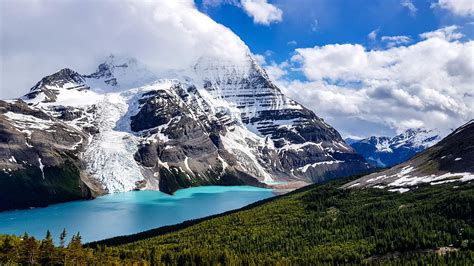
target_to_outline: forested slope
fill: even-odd
[[[92,263],[118,262],[125,263],[141,261],[150,263],[177,264],[267,264],[345,263],[365,263],[375,262],[385,264],[415,262],[444,263],[466,265],[474,263],[474,183],[455,183],[432,186],[428,185],[402,194],[376,189],[340,189],[341,185],[349,180],[342,180],[320,185],[314,185],[254,207],[225,215],[208,219],[175,231],[176,227],[123,238],[117,238],[91,244],[83,252],[82,261]]]

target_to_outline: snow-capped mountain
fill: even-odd
[[[3,140],[0,149],[0,175],[2,202],[0,208],[24,207],[42,205],[54,202],[93,196],[97,194],[142,189],[152,189],[170,193],[185,187],[204,185],[242,185],[268,186],[277,181],[295,181],[316,182],[369,170],[365,160],[343,141],[339,133],[311,111],[285,96],[249,54],[238,61],[227,61],[214,58],[201,57],[194,66],[175,75],[173,79],[160,79],[136,60],[111,56],[92,74],[82,75],[70,69],[63,69],[39,81],[25,96],[14,100],[0,101],[0,136]],[[19,200],[15,192],[33,190],[27,197]]]
[[[345,141],[348,143],[360,154],[371,164],[378,167],[389,167],[398,164],[407,160],[416,154],[434,145],[442,139],[442,134],[436,130],[423,129],[419,128],[417,129],[409,129],[402,133],[393,137],[380,137],[374,136],[364,139],[356,141]]]
[[[405,192],[415,188],[421,185],[428,184],[432,185],[455,182],[472,182],[474,179],[474,119],[454,131],[435,145],[418,154],[406,162],[402,163],[384,171],[371,174],[346,184],[344,187],[369,187],[387,189],[390,191]]]

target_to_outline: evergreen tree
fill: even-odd
[[[60,235],[60,247],[63,248],[65,247],[65,240],[67,236],[67,232],[65,228],[64,228],[61,234]]]
[[[9,264],[17,261],[18,259],[18,251],[16,246],[15,245],[11,236],[6,236],[0,249],[0,260],[1,264]]]
[[[52,236],[50,231],[48,230],[46,234],[46,238],[41,241],[40,250],[40,263],[43,265],[51,265],[55,263],[55,253],[56,253],[54,244]]]
[[[65,244],[67,233],[66,229],[64,228],[60,235],[60,256],[63,264],[65,265],[67,262],[67,251],[65,248]]]
[[[38,259],[39,251],[38,243],[34,237],[30,237],[27,233],[25,233],[22,239],[21,250],[21,261],[19,261],[23,264],[36,264]]]
[[[74,264],[82,264],[83,257],[84,253],[81,241],[82,241],[82,236],[81,238],[79,231],[77,234],[73,236],[67,248],[67,255],[69,259],[70,262]]]

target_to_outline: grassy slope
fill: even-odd
[[[462,263],[474,261],[474,184],[426,186],[403,194],[393,193],[375,189],[359,190],[342,190],[338,188],[346,181],[336,181],[321,185],[315,185],[257,206],[210,219],[206,219],[190,226],[178,226],[119,239],[110,240],[100,243],[109,245],[127,241],[131,243],[106,248],[100,247],[96,250],[97,256],[106,256],[119,257],[123,260],[139,260],[175,263],[208,261],[215,262],[242,263],[285,262],[292,263],[327,262],[360,262],[367,261],[377,256],[386,256],[398,251],[411,256],[403,256],[404,260],[424,260],[433,262],[445,260]],[[420,251],[450,246],[462,250],[445,256],[435,256],[432,252],[424,253]]]

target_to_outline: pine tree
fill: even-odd
[[[62,264],[66,265],[67,261],[67,250],[65,248],[65,241],[67,234],[65,227],[60,235],[60,255],[62,262]]]
[[[67,254],[70,260],[74,264],[81,264],[82,258],[84,253],[81,241],[82,239],[79,232],[77,234],[73,236],[67,248]]]
[[[9,264],[17,261],[18,259],[18,253],[17,248],[14,243],[12,237],[7,235],[4,240],[2,245],[0,249],[0,251],[2,255],[0,260],[1,264]]]
[[[50,231],[48,230],[46,234],[46,235],[45,239],[41,241],[40,250],[40,263],[44,265],[51,265],[55,263],[55,249],[53,239]]]
[[[38,244],[35,238],[34,237],[30,237],[27,233],[25,233],[22,239],[21,248],[21,264],[35,264],[37,261],[39,253],[39,249]]]
[[[60,247],[63,248],[65,247],[65,238],[66,240],[67,232],[66,230],[65,227],[60,235]]]

